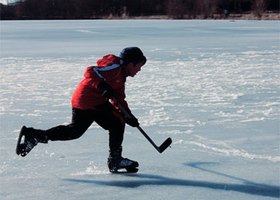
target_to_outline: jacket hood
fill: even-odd
[[[103,58],[99,59],[97,62],[97,66],[102,67],[106,67],[116,64],[121,65],[121,61],[120,57],[116,56],[112,54],[108,54],[108,55],[103,56]]]
[[[123,62],[122,61],[119,57],[112,54],[108,54],[108,55],[103,56],[103,58],[102,58],[97,61],[97,67],[93,66],[88,67],[85,72],[84,75],[85,78],[87,78],[95,76],[96,74],[93,69],[94,67],[98,69],[95,69],[100,72],[103,71],[109,71],[113,69],[117,68],[121,66]]]

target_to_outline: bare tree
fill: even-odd
[[[176,19],[180,19],[184,18],[185,10],[185,5],[183,0],[168,0],[167,3],[167,7],[166,5],[167,11],[168,16]]]
[[[266,1],[264,0],[252,0],[252,4],[254,12],[257,17],[261,18],[263,13],[266,9]]]
[[[217,0],[196,0],[195,2],[195,6],[196,10],[199,15],[203,15],[203,19],[204,18],[212,17],[215,12],[216,12],[217,8]]]

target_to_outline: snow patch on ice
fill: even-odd
[[[194,135],[195,139],[197,140],[186,141],[181,139],[179,140],[174,142],[174,144],[183,145],[193,145],[197,147],[199,147],[198,151],[205,151],[208,153],[217,153],[226,156],[240,157],[242,158],[256,160],[265,160],[273,162],[280,162],[280,156],[261,155],[257,154],[250,153],[244,150],[235,148],[223,141],[212,140],[202,137],[198,135]]]
[[[99,175],[110,174],[110,173],[106,167],[106,169],[103,167],[98,166],[94,165],[90,165],[92,166],[87,167],[85,171],[82,171],[70,174],[73,176],[80,176],[95,175]]]

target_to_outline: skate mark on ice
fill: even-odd
[[[241,158],[253,160],[265,160],[273,162],[280,162],[280,156],[263,155],[255,154],[246,151],[242,149],[235,148],[223,141],[213,140],[197,135],[193,135],[194,139],[189,141],[179,140],[180,141],[175,141],[174,144],[184,144],[196,146],[200,148],[200,150],[219,154],[226,156],[240,157]]]

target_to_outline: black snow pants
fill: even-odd
[[[78,138],[82,136],[90,126],[94,122],[95,122],[104,129],[109,131],[109,147],[111,152],[113,152],[121,147],[123,141],[123,137],[125,128],[125,121],[123,117],[111,104],[108,103],[98,107],[96,110],[84,110],[73,108],[72,111],[72,122],[68,125],[60,125],[49,129],[45,132],[49,140],[53,141],[62,140],[62,141],[69,140],[73,140]]]

